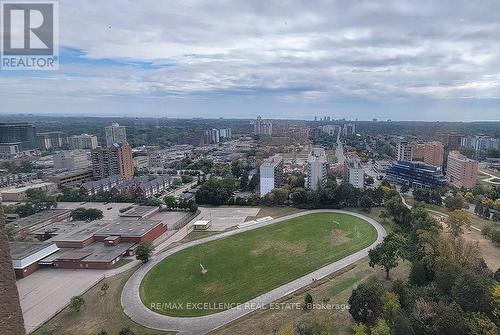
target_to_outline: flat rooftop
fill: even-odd
[[[50,186],[55,185],[54,183],[50,182],[43,182],[41,183],[31,184],[21,187],[15,187],[5,188],[1,190],[0,189],[0,193],[20,193],[25,192],[30,189],[37,188],[47,187]]]
[[[155,206],[138,206],[133,208],[132,208],[123,213],[118,214],[121,217],[136,217],[141,218],[159,209]]]
[[[121,255],[126,251],[132,247],[135,243],[120,243],[115,246],[107,246],[100,242],[95,242],[83,248],[68,249],[66,252],[58,254],[57,258],[54,260],[79,260],[83,262],[99,262],[108,263],[112,261]]]
[[[16,220],[8,224],[16,226],[16,230],[20,230],[24,228],[28,228],[52,219],[70,212],[70,210],[64,209],[50,209],[45,211],[37,213],[27,217]]]
[[[141,237],[154,228],[163,223],[159,220],[137,220],[133,219],[119,218],[119,219],[112,221],[99,220],[88,223],[82,222],[75,222],[75,228],[67,231],[51,239],[51,241],[58,242],[82,242],[94,236],[108,236],[112,235],[126,237]],[[57,226],[56,224],[51,227]]]
[[[23,259],[40,251],[54,244],[53,243],[37,242],[19,242],[9,242],[11,257],[14,260],[18,260]]]
[[[121,220],[111,222],[107,225],[94,234],[97,236],[101,236],[118,235],[124,237],[138,237],[142,236],[157,226],[163,223],[159,220]]]

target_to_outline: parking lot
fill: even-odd
[[[106,204],[101,202],[87,202],[83,203],[75,202],[59,202],[57,208],[62,209],[69,209],[71,210],[82,207],[83,208],[93,208],[98,209],[102,211],[104,216],[102,220],[112,220],[117,218],[120,214],[119,210],[132,206],[137,206],[137,204],[131,203],[110,203]]]
[[[228,208],[223,207],[213,208],[200,207],[200,216],[196,219],[201,220],[211,220],[211,225],[208,231],[222,231],[232,227],[234,227],[241,223],[245,222],[246,218],[256,216],[260,210],[259,208],[232,207]]]
[[[17,281],[17,285],[19,293],[21,306],[23,313],[25,325],[27,332],[31,332],[53,316],[70,302],[71,297],[82,294],[96,283],[103,278],[104,272],[100,270],[76,270],[48,268],[46,269],[40,269],[29,276],[23,279]]]

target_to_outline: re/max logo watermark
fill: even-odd
[[[0,70],[57,70],[59,66],[59,55],[58,2],[54,1],[8,1],[4,0],[0,2],[1,34],[2,40],[0,58]]]

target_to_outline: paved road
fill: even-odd
[[[321,279],[367,256],[369,250],[381,242],[386,235],[386,231],[378,222],[361,214],[338,210],[314,210],[297,213],[251,226],[192,241],[166,251],[153,257],[151,261],[139,268],[128,280],[122,292],[121,301],[125,313],[134,321],[148,328],[166,331],[177,331],[182,335],[194,335],[205,334],[256,310],[250,306],[261,306],[266,305],[292,293],[297,290],[310,284],[313,279]],[[340,260],[325,266],[315,271],[261,295],[249,301],[242,306],[207,316],[183,318],[167,316],[155,313],[144,306],[140,298],[139,291],[140,283],[148,271],[165,258],[181,250],[204,243],[226,237],[300,216],[320,212],[327,212],[347,214],[355,216],[365,220],[376,228],[378,236],[376,241],[370,246]]]

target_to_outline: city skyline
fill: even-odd
[[[148,11],[141,10],[143,3],[109,1],[104,3],[60,1],[60,71],[3,71],[0,77],[2,107],[0,114],[25,113],[65,115],[151,116],[158,117],[252,118],[259,114],[264,118],[313,119],[315,115],[327,115],[337,119],[383,120],[466,121],[498,120],[499,79],[497,55],[500,45],[497,40],[499,4],[489,0],[478,6],[465,2],[413,3],[409,1],[359,2],[355,4],[293,2],[284,8],[279,2],[170,3],[168,7],[161,3],[147,2]]]

